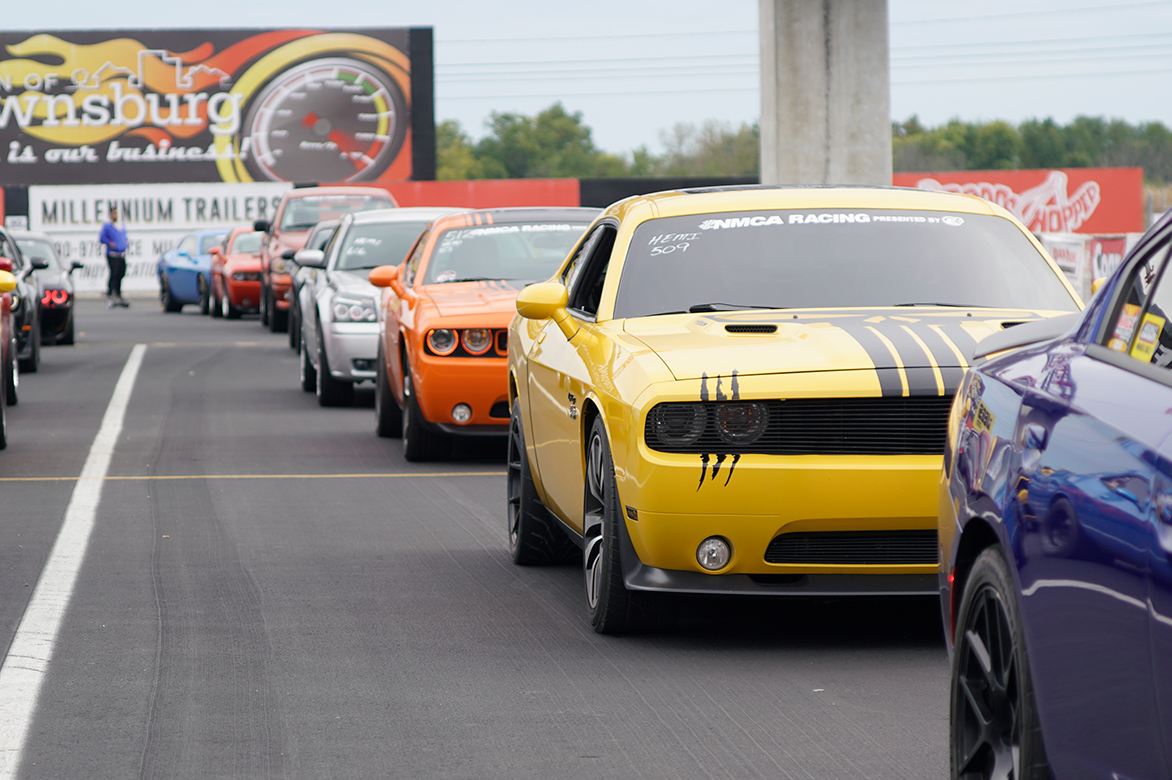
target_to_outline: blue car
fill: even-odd
[[[184,304],[199,304],[201,314],[209,314],[211,295],[211,248],[222,243],[228,231],[223,229],[210,229],[197,231],[184,235],[173,248],[163,253],[158,259],[157,272],[160,290],[160,303],[163,311],[171,313],[180,312]]]
[[[1124,778],[1140,780],[1172,777],[1172,321],[1172,217],[1165,217],[1145,235],[1083,313],[1013,327],[985,339],[953,402],[944,462],[938,528],[942,559],[940,590],[946,638],[951,658],[951,768],[957,778]]]

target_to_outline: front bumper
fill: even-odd
[[[373,381],[376,377],[375,365],[378,349],[379,323],[350,323],[330,323],[327,329],[323,331],[324,348],[332,377],[337,380],[354,382]],[[355,368],[355,360],[361,361],[370,368]]]
[[[225,277],[228,299],[234,307],[243,311],[255,311],[259,309],[260,293],[260,281],[238,281]]]
[[[271,276],[271,286],[274,304],[277,310],[288,310],[290,306],[288,295],[292,287],[292,277],[288,274],[283,274],[273,273]]]
[[[419,356],[414,373],[414,385],[417,403],[425,421],[448,434],[468,436],[507,435],[509,421],[507,370],[507,359],[503,357],[438,357],[424,354]],[[452,409],[461,402],[472,408],[472,416],[466,424],[457,424],[452,417]]]

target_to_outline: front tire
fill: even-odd
[[[317,336],[317,356],[318,356],[315,387],[319,405],[325,407],[352,405],[354,385],[350,382],[336,380],[331,375],[323,336],[319,329]]]
[[[990,547],[980,554],[969,573],[961,600],[951,674],[950,762],[952,778],[978,779],[1011,777],[1020,780],[1048,780],[1051,776],[1045,752],[1032,687],[1019,607],[1009,565],[999,547]]]
[[[269,298],[269,289],[262,284],[259,305],[259,312],[260,322],[263,327],[268,327],[270,319]]]
[[[223,316],[223,305],[222,307],[223,296],[216,292],[214,281],[213,283],[213,288],[212,299],[209,314],[214,318],[219,318]]]
[[[38,371],[40,359],[41,341],[39,323],[29,331],[29,341],[30,353],[28,357],[20,360],[19,366],[21,373],[35,373]]]
[[[276,305],[275,296],[270,289],[268,301],[268,323],[270,332],[275,333],[285,332],[288,328],[288,311],[279,310]]]
[[[299,351],[299,376],[301,389],[306,392],[315,392],[317,385],[317,372],[310,360],[308,346],[304,342],[303,334],[301,338],[301,347]]]
[[[166,313],[177,313],[181,311],[183,304],[177,301],[172,294],[167,277],[164,275],[160,277],[160,306],[162,311]]]
[[[376,419],[376,432],[379,437],[388,438],[400,437],[402,430],[402,413],[390,390],[390,385],[382,349],[380,344],[376,361],[375,415]]]
[[[442,459],[448,454],[450,443],[447,437],[433,432],[427,429],[416,399],[409,366],[404,363],[403,370],[404,377],[401,434],[404,457],[411,462],[422,462]]]
[[[509,549],[513,562],[518,565],[541,565],[571,563],[581,552],[564,532],[552,522],[536,491],[524,439],[521,404],[518,397],[512,405],[507,454],[507,524]]]

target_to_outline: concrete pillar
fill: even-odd
[[[887,0],[759,0],[761,95],[761,182],[768,184],[850,184],[891,185],[892,157]]]

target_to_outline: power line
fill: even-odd
[[[957,17],[943,17],[934,19],[907,20],[894,22],[890,22],[891,25],[912,25],[959,22],[983,21],[995,19],[1029,17],[1042,15],[1051,16],[1057,13],[1066,16],[1075,13],[1090,13],[1159,6],[1170,7],[1172,3],[1167,0],[1149,0],[1145,2],[1136,2],[1105,5],[1074,7],[1065,7],[1047,10],[1020,11]]]

